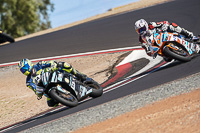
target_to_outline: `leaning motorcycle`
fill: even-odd
[[[57,71],[59,70],[52,72],[43,72],[35,78],[36,82],[41,86],[45,87],[45,94],[46,94],[51,98],[52,98],[56,101],[66,106],[73,107],[78,105],[78,102],[85,99],[89,96],[95,98],[100,96],[103,94],[103,90],[102,88],[97,82],[90,78],[87,78],[86,81],[82,82],[78,80],[75,76],[69,73],[62,71]]]
[[[165,57],[171,60],[172,59],[178,60],[184,62],[190,61],[199,51],[199,38],[195,37],[192,40],[188,39],[187,39],[183,36],[177,33],[171,33],[166,31],[164,32],[157,32],[154,30],[152,35],[148,36],[147,36],[144,38],[143,38],[148,45],[153,46],[151,50],[155,59],[157,55],[159,55]]]
[[[15,42],[14,38],[9,35],[5,33],[0,29],[0,43],[4,43],[7,42],[7,41],[11,43]]]

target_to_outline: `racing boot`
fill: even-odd
[[[188,31],[183,28],[182,27],[182,31],[179,33],[185,36],[186,38],[191,39],[194,37],[193,33]]]
[[[58,102],[53,99],[49,97],[47,97],[47,103],[49,107],[56,107],[60,104]]]
[[[82,82],[83,82],[88,78],[87,75],[81,73],[75,69],[69,64],[65,62],[58,62],[57,65],[58,70],[62,70],[72,74],[76,76],[78,79],[79,80]]]

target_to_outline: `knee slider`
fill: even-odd
[[[49,107],[53,107],[57,105],[59,103],[53,100],[49,100],[48,102],[47,100],[47,104]]]

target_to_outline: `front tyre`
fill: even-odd
[[[66,106],[73,107],[78,105],[78,101],[76,97],[70,93],[68,93],[66,94],[57,90],[56,87],[53,87],[50,91],[49,93],[50,97],[54,99],[58,102]]]
[[[168,46],[165,46],[163,49],[163,53],[168,57],[178,60],[183,62],[187,62],[191,60],[191,57],[187,51],[181,47],[175,46],[178,48],[172,48]]]

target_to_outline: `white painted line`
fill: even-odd
[[[118,82],[115,84],[104,89],[105,94],[106,93],[116,89],[130,83],[144,77],[150,74],[151,73],[156,71],[172,63],[173,62],[168,62],[170,63],[167,63],[163,65],[152,71],[151,71],[148,73],[144,75],[138,77],[134,79],[130,80],[131,78],[130,77],[123,80],[119,82]],[[131,81],[128,81],[129,80]],[[129,82],[126,82],[127,81]]]
[[[123,65],[127,63],[129,63],[135,61],[139,59],[145,58],[149,60],[150,62],[144,67],[140,70],[126,78],[120,82],[118,82],[106,88],[105,90],[109,89],[126,81],[130,79],[130,78],[142,73],[148,70],[157,64],[164,59],[162,58],[164,57],[158,56],[154,59],[146,54],[145,50],[133,50],[135,51],[131,51],[133,52],[127,56],[122,62],[117,65],[118,66]],[[137,78],[138,79],[144,76],[147,76],[145,75],[142,76]],[[169,65],[171,63],[170,61]]]
[[[129,54],[126,58],[123,58],[125,59],[116,66],[118,66],[123,65],[127,63],[129,63],[142,58],[146,58],[149,59],[150,58],[146,53],[144,49],[140,49],[142,50],[136,50],[131,52],[133,53]]]
[[[134,47],[129,47],[121,48],[113,49],[105,50],[90,52],[81,53],[75,54],[65,55],[59,56],[49,57],[34,59],[30,60],[33,62],[36,62],[42,60],[52,60],[66,58],[70,58],[74,57],[85,56],[97,54],[113,52],[118,51],[124,51],[134,49],[139,49],[142,47],[140,46],[136,46]],[[6,63],[0,64],[0,67],[6,66],[10,66],[15,65],[19,63],[19,61],[15,61],[15,62]]]

